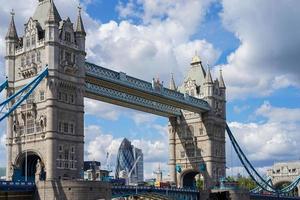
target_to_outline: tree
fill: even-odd
[[[199,179],[196,181],[196,185],[197,189],[202,190],[203,190],[204,182],[204,180],[203,179]]]
[[[254,188],[258,186],[256,184],[251,178],[247,177],[238,177],[237,180],[239,187],[240,187],[250,190],[254,189]]]

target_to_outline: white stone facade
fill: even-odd
[[[178,186],[184,187],[187,177],[193,178],[200,173],[203,175],[205,182],[205,187],[209,188],[215,184],[220,178],[225,176],[225,137],[226,115],[226,89],[221,71],[219,79],[213,81],[209,70],[205,71],[202,65],[200,58],[196,55],[192,61],[190,69],[183,84],[177,89],[183,93],[186,93],[192,96],[206,100],[209,104],[212,110],[207,113],[201,114],[189,112],[183,110],[183,116],[180,118],[170,118],[169,129],[169,154],[170,161],[169,163],[171,180],[175,182]],[[176,170],[176,166],[180,168],[181,171]],[[204,165],[206,169],[202,169]],[[172,88],[176,88],[174,85]]]
[[[39,0],[38,5],[34,14],[25,25],[23,38],[16,35],[16,30],[13,19],[6,38],[6,44],[7,48],[6,57],[6,72],[9,83],[8,94],[16,92],[22,87],[27,84],[48,65],[49,72],[49,76],[43,80],[26,102],[9,116],[7,128],[7,149],[8,153],[7,170],[7,176],[10,180],[13,174],[12,169],[20,169],[23,167],[25,151],[29,156],[32,155],[38,156],[42,163],[46,176],[46,180],[61,179],[74,179],[79,178],[83,166],[84,122],[84,78],[85,74],[84,69],[85,55],[85,33],[80,14],[79,12],[76,29],[69,18],[62,20],[58,13],[53,1],[47,0]]]

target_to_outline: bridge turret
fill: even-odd
[[[11,115],[8,120],[7,130],[8,161],[7,172],[8,178],[12,173],[12,166],[17,166],[21,178],[25,178],[25,151],[28,151],[28,178],[34,179],[34,171],[38,158],[41,162],[41,166],[46,172],[46,180],[69,179],[75,179],[80,178],[80,172],[83,165],[84,104],[84,72],[85,52],[76,43],[75,33],[73,24],[69,18],[62,20],[53,0],[39,0],[37,7],[33,15],[25,25],[24,36],[18,39],[16,34],[14,22],[11,22],[11,26],[7,39],[8,44],[14,44],[17,48],[12,54],[7,56],[7,73],[12,83],[11,90],[19,89],[27,84],[45,68],[46,64],[48,64],[49,75],[39,85],[28,98],[28,100]],[[84,39],[80,44],[84,47]],[[21,143],[21,138],[25,138],[25,141]],[[17,126],[14,129],[14,122]]]
[[[11,19],[7,34],[6,35],[5,39],[6,41],[6,55],[5,60],[6,58],[6,75],[8,79],[9,82],[14,81],[15,67],[15,52],[18,45],[19,40],[15,24],[14,19],[15,12],[12,10],[11,15]]]
[[[79,5],[78,10],[78,14],[76,28],[75,34],[76,42],[79,47],[80,50],[85,51],[85,46],[86,34],[83,22],[81,15],[81,9],[82,9]]]
[[[195,113],[184,110],[182,110],[182,116],[177,118],[169,118],[169,125],[170,171],[171,178],[179,186],[188,187],[192,187],[194,179],[203,177],[205,182],[205,187],[209,188],[215,184],[219,178],[225,176],[225,116],[225,104],[226,100],[225,91],[225,86],[223,78],[213,80],[210,70],[205,71],[200,58],[197,54],[192,58],[191,66],[183,83],[178,89],[181,93],[186,93],[190,95],[207,101],[211,108],[210,111],[202,113]]]

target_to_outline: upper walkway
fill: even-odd
[[[205,100],[196,98],[164,87],[162,84],[152,83],[148,82],[129,76],[122,72],[118,72],[98,66],[87,61],[85,65],[86,77],[86,97],[135,109],[167,117],[172,116],[181,116],[181,109],[191,111],[197,113],[202,113],[210,110],[210,106]]]

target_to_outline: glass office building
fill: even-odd
[[[144,181],[144,177],[143,154],[141,149],[136,148],[132,145],[130,141],[125,138],[122,142],[119,148],[117,158],[116,171],[116,175],[115,173],[116,178],[124,178],[128,176],[129,175],[128,179],[130,184],[136,184]],[[139,159],[134,167],[134,165],[136,161],[139,157]]]

